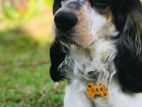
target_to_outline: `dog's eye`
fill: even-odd
[[[92,0],[91,3],[92,5],[98,8],[104,8],[108,6],[108,0]]]

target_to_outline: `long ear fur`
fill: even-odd
[[[58,70],[58,66],[61,64],[65,57],[65,53],[63,52],[61,44],[59,42],[55,42],[51,45],[50,52],[51,65],[50,70],[50,75],[53,81],[57,82],[58,81],[63,80],[65,75]]]
[[[120,35],[118,46],[118,55],[116,58],[116,66],[118,70],[118,77],[123,89],[128,91],[135,92],[142,92],[142,7],[140,3],[141,2],[137,2],[137,4],[133,7],[130,8],[128,13],[127,16],[125,25],[123,30],[121,34]]]
[[[53,81],[56,82],[57,82],[64,79],[64,74],[62,73],[58,70],[58,66],[61,64],[65,57],[65,53],[63,52],[61,44],[57,41],[56,41],[51,45],[50,50],[50,56],[51,62],[50,71],[50,75]],[[55,13],[61,6],[61,0],[54,0],[53,9],[53,14],[55,14]]]

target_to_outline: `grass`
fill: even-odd
[[[49,48],[50,44],[44,47],[37,46],[39,45],[31,39],[30,36],[23,31],[17,28],[15,29],[9,29],[5,31],[0,32],[0,107],[63,107],[62,103],[63,101],[63,93],[64,93],[63,89],[64,83],[59,84],[54,84],[50,78],[49,73],[50,62],[49,55]]]

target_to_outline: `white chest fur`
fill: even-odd
[[[110,85],[110,91],[109,89],[110,93],[109,100],[108,100],[111,105],[111,107],[142,107],[142,93],[134,94],[126,93],[122,92],[122,91],[118,82],[114,80],[113,79]]]
[[[141,107],[142,105],[142,93],[136,94],[127,94],[122,92],[120,87],[119,83],[118,83],[114,80],[113,79],[109,86],[109,97],[106,99],[99,98],[89,99],[86,95],[86,85],[83,81],[76,79],[74,79],[70,85],[69,83],[66,87],[66,91],[64,103],[65,104],[64,107]]]
[[[106,99],[99,98],[89,99],[86,94],[87,90],[86,89],[86,85],[87,83],[84,77],[84,72],[80,73],[78,69],[74,69],[77,68],[82,69],[84,68],[80,66],[83,65],[86,63],[90,62],[90,59],[88,54],[83,51],[85,50],[79,50],[78,48],[74,47],[70,48],[72,49],[70,54],[72,58],[76,60],[75,67],[73,67],[73,69],[72,73],[67,71],[66,71],[69,78],[70,78],[66,87],[64,103],[64,107],[141,107],[142,105],[142,94],[129,94],[123,93],[119,84],[116,80],[112,78],[109,85],[109,97]],[[109,55],[111,56],[110,60],[113,60],[113,56],[117,53],[114,52],[116,52],[112,45],[106,42],[106,45],[103,44],[105,44],[104,41],[102,46],[100,42],[96,49],[98,50],[94,50],[91,54],[95,53],[95,57],[92,58],[102,59],[102,55],[101,52],[105,53],[103,57],[104,58],[108,56]],[[99,62],[94,61],[93,65]],[[92,64],[91,66],[93,66]]]
[[[114,67],[113,60],[116,54],[116,51],[114,45],[111,41],[103,39],[99,39],[101,40],[98,40],[87,49],[80,48],[74,45],[71,46],[69,56],[66,57],[64,62],[61,64],[60,69],[61,71],[65,71],[66,73],[66,75],[69,80],[68,84],[66,88],[66,92],[64,104],[65,107],[94,107],[95,102],[94,101],[87,98],[86,93],[86,84],[88,80],[90,81],[92,77],[89,77],[87,74],[88,71],[93,71],[94,73],[98,72],[99,74],[97,80],[102,82],[102,80],[107,81],[108,77],[110,77],[115,71]],[[109,65],[109,71],[107,68]],[[98,105],[100,106],[98,107],[104,107],[102,106]],[[98,100],[97,102],[99,102]]]
[[[67,78],[70,78],[66,87],[64,103],[64,107],[135,107],[141,107],[142,105],[142,94],[135,95],[127,94],[122,92],[119,84],[115,79],[111,79],[109,86],[109,97],[106,99],[99,98],[89,99],[86,94],[87,91],[86,88],[87,81],[91,78],[86,78],[86,71],[88,70],[98,70],[98,73],[99,71],[101,75],[107,75],[104,77],[108,78],[108,76],[110,76],[115,73],[115,69],[113,61],[115,56],[117,52],[115,46],[112,41],[107,40],[103,39],[99,39],[93,45],[88,48],[88,51],[85,50],[74,45],[73,44],[70,48],[69,59],[67,57],[66,60],[61,64],[60,68],[61,70],[66,72]],[[107,70],[106,65],[108,66],[108,65],[111,67],[109,68],[111,69]],[[101,81],[102,79],[99,78],[99,81]],[[108,72],[111,70],[112,70],[112,72]],[[62,65],[66,65],[62,67]],[[87,69],[85,68],[83,67],[87,67]],[[102,78],[105,80],[107,79]],[[70,58],[71,56],[71,60]]]

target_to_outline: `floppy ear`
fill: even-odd
[[[53,9],[53,14],[55,14],[55,13],[61,6],[61,0],[54,0]]]
[[[58,81],[63,80],[65,75],[58,70],[58,66],[61,64],[65,57],[65,53],[62,51],[62,47],[60,43],[59,42],[55,42],[51,45],[50,52],[51,65],[50,68],[50,75],[53,81],[57,82]]]
[[[142,7],[140,3],[136,4],[138,5],[132,4],[136,6],[130,9],[128,13],[126,18],[126,22],[123,30],[120,35],[118,46],[118,55],[116,58],[116,66],[118,70],[118,77],[121,84],[124,90],[132,91],[133,92],[142,92]]]
[[[57,82],[64,79],[65,75],[58,70],[58,67],[62,62],[65,58],[65,53],[63,52],[61,44],[57,41],[55,39],[55,42],[51,45],[50,50],[50,56],[51,62],[50,71],[50,75],[53,81],[56,82]],[[53,9],[53,14],[55,14],[55,13],[61,6],[61,0],[54,0]]]

